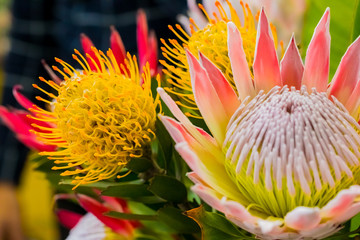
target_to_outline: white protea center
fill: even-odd
[[[360,183],[360,169],[359,165],[360,153],[359,125],[355,120],[335,98],[333,103],[324,93],[319,93],[313,90],[310,94],[304,86],[301,91],[284,87],[274,87],[269,93],[265,94],[261,92],[251,101],[241,105],[232,117],[227,128],[226,138],[223,145],[223,151],[226,155],[225,166],[230,176],[236,183],[243,197],[241,204],[247,208],[252,214],[265,218],[269,216],[283,218],[289,212],[299,206],[314,207],[323,207],[343,189]]]

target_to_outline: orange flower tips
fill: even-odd
[[[159,97],[152,94],[151,87],[151,80],[149,64],[146,64],[141,74],[138,68],[136,56],[132,57],[128,53],[124,65],[118,65],[111,49],[107,50],[107,55],[93,47],[92,50],[96,59],[87,54],[88,62],[76,49],[73,57],[81,66],[83,70],[77,70],[67,63],[59,59],[55,59],[63,68],[52,67],[53,69],[62,75],[65,80],[59,85],[42,78],[41,79],[55,90],[57,94],[47,93],[49,97],[53,98],[52,102],[46,101],[52,105],[52,111],[48,111],[35,106],[31,111],[36,114],[35,118],[40,121],[53,123],[56,127],[46,129],[47,132],[34,131],[40,140],[47,144],[58,146],[58,151],[40,152],[59,165],[52,168],[56,170],[66,169],[61,176],[74,176],[73,183],[77,186],[115,177],[131,158],[140,157],[147,154],[148,144],[154,137],[156,115],[159,107]],[[89,61],[95,66],[96,70],[90,70]],[[45,92],[41,87],[35,85],[34,87]],[[159,85],[159,76],[156,80]]]

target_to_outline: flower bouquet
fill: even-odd
[[[17,134],[18,139],[37,152],[32,157],[39,171],[43,171],[56,190],[55,202],[65,201],[79,204],[87,213],[83,214],[71,211],[58,205],[55,210],[61,222],[71,230],[68,239],[309,239],[348,239],[359,235],[360,189],[360,83],[360,38],[356,36],[359,15],[355,15],[352,39],[336,70],[332,72],[330,65],[330,9],[325,7],[306,49],[299,48],[293,35],[285,46],[281,38],[292,35],[272,25],[282,21],[270,9],[258,8],[241,2],[209,1],[201,5],[189,0],[190,18],[181,17],[180,21],[186,25],[168,26],[175,39],[160,39],[163,58],[160,62],[162,70],[157,66],[157,40],[153,32],[149,33],[144,12],[138,11],[138,58],[126,52],[119,33],[112,27],[109,51],[98,50],[87,36],[81,35],[83,53],[75,49],[73,57],[79,67],[56,58],[59,66],[45,66],[52,79],[39,78],[54,91],[48,92],[41,86],[33,86],[49,98],[37,97],[48,106],[42,109],[21,94],[21,86],[14,86],[14,96],[26,110],[17,110],[0,107],[2,121]],[[299,16],[299,9],[292,9]]]

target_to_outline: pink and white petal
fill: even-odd
[[[205,9],[209,14],[210,15],[212,16],[214,12],[219,18],[221,15],[218,8],[217,9],[217,5],[216,3],[218,0],[203,0],[202,3]],[[225,0],[219,0],[222,1],[222,2]]]
[[[148,28],[145,11],[141,9],[137,11],[137,46],[138,50],[139,60],[140,63],[144,62],[144,57],[145,59],[148,51]]]
[[[324,222],[326,223],[319,224],[316,228],[309,230],[299,231],[299,235],[300,235],[303,237],[307,237],[313,239],[322,239],[326,237],[328,237],[339,231],[342,227],[342,226],[338,224],[334,224],[333,222]]]
[[[250,214],[245,207],[238,202],[230,200],[223,199],[222,202],[224,209],[223,213],[228,217],[235,219],[240,222],[247,222],[253,224],[254,224],[260,220],[261,219]],[[235,222],[234,222],[235,224],[237,223]]]
[[[314,86],[318,92],[326,92],[328,83],[329,72],[330,44],[330,35],[329,31],[330,15],[329,17],[330,11],[328,7],[316,28],[313,36],[306,53],[304,73],[303,75],[302,84],[307,86],[309,92]]]
[[[192,33],[191,32],[190,23],[189,17],[182,14],[181,14],[176,17],[177,20],[188,34]]]
[[[130,221],[121,219],[117,219],[107,216],[103,215],[105,213],[112,210],[94,199],[85,195],[79,194],[78,193],[77,198],[81,206],[87,211],[91,213],[95,216],[103,223],[117,233],[125,236],[129,236],[133,233],[134,229],[131,224]]]
[[[191,135],[186,131],[180,123],[173,119],[169,117],[165,116],[159,115],[159,117],[162,122],[170,135],[175,142],[176,143],[187,142],[191,142],[193,139]]]
[[[272,220],[274,221],[268,220],[263,220],[259,219],[257,223],[259,227],[262,234],[275,237],[279,234],[283,233],[283,229],[280,227],[283,225],[283,221],[279,220]]]
[[[349,47],[344,55],[334,76],[330,86],[329,92],[329,96],[333,95],[335,97],[343,104],[345,105],[354,90],[357,83],[360,78],[360,37],[358,37]]]
[[[22,94],[19,92],[24,88],[20,85],[15,85],[12,90],[13,95],[17,101],[23,108],[28,109],[33,107],[35,105],[31,101]]]
[[[264,90],[266,92],[270,91],[274,86],[282,86],[278,60],[276,52],[273,38],[267,18],[263,8],[262,8],[259,19],[257,33],[257,39],[255,52],[254,57],[253,69],[254,75],[254,82],[256,91]]]
[[[360,212],[360,202],[355,202],[357,203],[352,204],[347,210],[340,215],[336,217],[334,217],[331,221],[338,223],[343,223],[350,219],[356,215]]]
[[[248,96],[253,97],[256,95],[248,64],[246,58],[242,43],[242,39],[239,30],[233,22],[229,22],[227,25],[228,39],[228,53],[231,64],[233,75],[234,80],[240,100],[242,101]]]
[[[193,125],[189,120],[183,113],[172,98],[167,94],[163,88],[159,87],[158,86],[157,91],[163,101],[177,120],[178,120],[185,125],[186,125],[190,124],[193,128],[194,127]]]
[[[191,135],[193,137],[199,142],[201,142],[203,145],[208,143],[210,148],[215,147],[209,145],[214,145],[214,141],[208,141],[208,139],[203,135],[207,136],[206,135],[198,131],[197,129],[189,120],[183,113],[178,106],[172,99],[165,91],[164,89],[159,87],[157,90],[161,98],[167,106],[176,119],[180,121],[181,123]]]
[[[174,119],[170,117],[159,115],[160,120],[161,120],[169,133],[176,143],[179,143],[185,141],[189,143],[191,145],[195,140],[182,124],[178,122]],[[208,141],[212,143],[216,146],[216,143],[214,138],[213,138],[206,132],[203,129],[195,127],[201,135]],[[213,151],[215,149],[209,149],[209,151]],[[204,147],[208,146],[205,143]],[[201,144],[201,141],[197,143]]]
[[[88,213],[83,216],[75,227],[70,231],[68,236],[65,240],[94,240],[105,239],[106,235],[105,231],[104,224],[96,218],[93,214],[89,213]]]
[[[222,196],[217,192],[212,189],[201,184],[196,184],[190,188],[196,194],[204,201],[213,208],[217,210],[217,211],[224,212],[224,209],[221,203],[221,200]]]
[[[221,71],[205,56],[200,52],[199,55],[201,64],[205,69],[208,74],[210,80],[221,102],[224,107],[226,113],[229,117],[230,118],[239,106],[240,105],[240,101],[238,99],[236,94],[231,86]]]
[[[227,115],[223,103],[217,93],[206,71],[192,54],[189,50],[186,50],[187,61],[188,61],[192,87],[196,104],[202,116],[210,131],[218,143],[218,144],[222,144],[224,140],[226,132],[226,127],[231,116]]]
[[[205,186],[208,187],[208,185],[194,172],[189,172],[185,174],[187,175],[186,176],[195,184],[200,184]]]
[[[234,201],[235,204],[228,211],[231,213],[225,213],[226,217],[235,224],[240,227],[254,234],[261,239],[297,239],[299,234],[291,233],[286,233],[283,227],[283,220],[265,220],[252,215],[240,204]]]
[[[201,11],[196,2],[196,0],[187,0],[187,5],[189,10],[188,13],[189,17],[192,18],[200,29],[204,28],[208,23],[208,22],[202,11]],[[214,1],[212,0],[208,0],[208,2],[213,2],[209,4],[211,4],[215,7]]]
[[[233,201],[228,201],[225,197],[215,190],[202,184],[198,183],[191,187],[191,190],[195,193],[210,206],[226,215],[225,217],[234,218],[242,225],[245,221],[249,224],[254,224],[260,219],[253,216],[246,210],[246,208],[237,202]]]
[[[191,169],[210,187],[221,195],[237,201],[241,201],[242,197],[241,195],[237,190],[236,184],[232,180],[227,173],[223,163],[219,163],[219,160],[213,155],[205,150],[201,151],[201,148],[196,146],[191,146],[186,142],[182,142],[175,145],[175,148]]]
[[[320,209],[316,207],[313,208],[300,206],[287,213],[284,219],[284,222],[286,226],[295,230],[308,230],[312,229],[316,227],[320,224],[321,218],[320,213]]]
[[[283,58],[280,63],[280,70],[281,74],[282,84],[290,87],[293,86],[297,89],[299,90],[301,86],[301,83],[303,75],[304,68],[300,54],[298,48],[297,48],[294,35],[293,35],[290,41],[286,51]]]
[[[360,120],[360,82],[360,77],[358,77],[357,82],[357,83],[353,92],[352,92],[345,105],[345,107],[349,112],[352,117],[354,117],[355,120],[358,121]]]
[[[206,158],[206,163],[204,162],[204,166],[210,166],[210,165],[214,159],[217,162],[212,164],[216,164],[219,168],[223,168],[224,158],[223,154],[219,148],[215,147],[215,144],[208,144],[210,142],[214,142],[214,139],[201,129],[197,128],[197,129],[204,137],[208,139],[209,142],[203,142],[199,142],[191,136],[181,124],[173,119],[168,117],[160,116],[160,118],[169,133],[176,143],[180,143],[185,142],[190,146],[192,151],[198,155],[206,155],[205,158],[199,158],[202,162]],[[195,165],[190,162],[187,162],[191,169],[192,169],[196,172],[201,171],[202,164]],[[187,159],[184,160],[187,161]]]
[[[119,33],[115,28],[116,27],[112,26],[109,28],[111,29],[110,42],[111,49],[113,53],[118,65],[124,64],[126,57],[126,51],[123,42]]]
[[[322,218],[329,219],[334,219],[339,216],[346,212],[354,203],[356,198],[360,197],[360,186],[358,185],[354,185],[347,189],[341,190],[336,196],[336,197],[328,202],[321,210],[321,214]]]
[[[297,240],[301,239],[301,235],[299,233],[289,232],[284,232],[276,234],[270,235],[261,235],[261,233],[257,233],[260,231],[258,229],[257,232],[252,232],[259,237],[264,240],[275,240],[273,239],[280,240]]]

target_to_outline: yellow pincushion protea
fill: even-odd
[[[166,68],[162,71],[170,77],[167,81],[173,86],[164,89],[168,92],[178,96],[180,101],[176,101],[178,105],[184,107],[185,115],[193,117],[199,117],[192,89],[188,63],[187,63],[185,47],[196,57],[200,51],[221,70],[233,88],[235,89],[235,84],[233,80],[233,74],[231,68],[231,64],[228,56],[227,39],[227,22],[231,21],[235,23],[241,34],[243,41],[243,48],[245,52],[246,58],[249,68],[252,74],[252,67],[254,56],[256,37],[257,32],[255,26],[254,17],[248,5],[240,1],[244,15],[244,22],[242,23],[230,1],[225,1],[230,11],[230,17],[226,12],[220,2],[216,1],[215,4],[220,14],[220,16],[213,12],[213,19],[211,16],[201,4],[198,5],[205,15],[209,22],[202,30],[191,17],[190,20],[191,35],[187,34],[180,25],[175,25],[177,31],[171,26],[168,27],[172,30],[179,40],[170,39],[168,44],[163,38],[161,41],[164,46],[161,49],[163,55],[168,61],[161,60],[160,63]],[[275,45],[277,43],[275,27],[271,24]]]
[[[41,78],[47,84],[57,91],[57,95],[45,91],[37,85],[33,86],[47,94],[55,100],[51,102],[38,98],[51,105],[52,111],[48,111],[35,106],[31,111],[36,114],[36,120],[53,123],[56,127],[44,129],[40,126],[36,126],[49,132],[34,132],[42,142],[59,147],[57,151],[39,153],[47,156],[61,166],[54,167],[54,169],[67,169],[62,176],[75,175],[73,183],[79,185],[98,181],[115,177],[132,157],[142,157],[145,153],[147,144],[151,141],[154,135],[156,111],[159,101],[157,96],[154,101],[151,90],[151,81],[149,63],[144,67],[143,72],[140,76],[136,58],[129,55],[125,61],[125,66],[121,65],[121,71],[111,50],[107,51],[107,55],[93,47],[92,49],[98,59],[94,59],[87,55],[96,67],[96,71],[91,71],[88,63],[82,55],[76,50],[72,57],[83,67],[81,71],[75,69],[67,63],[59,59],[55,59],[63,66],[63,70],[53,67],[57,71],[64,77],[64,81],[59,85]]]

